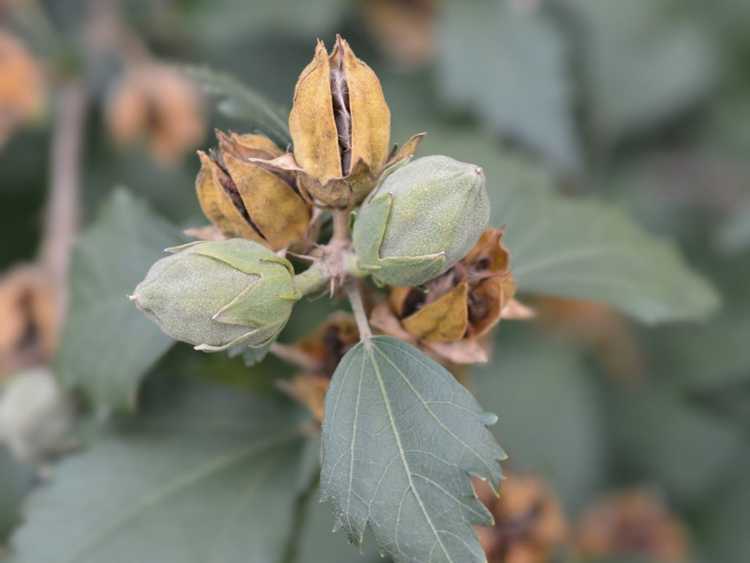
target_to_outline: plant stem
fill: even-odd
[[[276,342],[271,345],[270,352],[280,359],[288,363],[309,371],[317,371],[320,367],[318,362],[307,354],[292,346]]]
[[[341,242],[348,241],[349,235],[349,226],[350,210],[333,210],[333,235],[332,240]]]
[[[44,228],[44,237],[41,247],[41,260],[54,286],[59,288],[58,310],[61,316],[64,312],[67,293],[66,284],[71,252],[78,227],[79,213],[80,165],[88,96],[82,79],[72,79],[61,87],[54,125],[50,157],[51,165],[50,191]]]
[[[309,295],[323,290],[329,282],[331,277],[323,263],[319,262],[315,262],[305,271],[299,274],[294,277],[294,283],[297,290],[303,295]]]
[[[372,338],[372,332],[370,327],[357,280],[349,279],[344,285],[348,298],[350,302],[360,335],[360,339],[366,343]]]

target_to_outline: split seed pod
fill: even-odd
[[[528,310],[513,300],[516,287],[510,268],[510,256],[502,241],[503,229],[487,229],[467,255],[447,272],[421,287],[397,287],[392,289],[387,303],[378,304],[373,312],[372,322],[377,327],[392,335],[413,340],[441,359],[457,364],[477,363],[487,361],[487,351],[483,339],[502,318],[527,318]]]
[[[196,181],[196,191],[203,212],[226,237],[238,237],[254,240],[276,250],[288,247],[291,243],[304,239],[311,217],[311,209],[294,187],[294,179],[287,174],[269,171],[256,163],[260,160],[269,160],[284,154],[270,139],[262,135],[252,134],[239,135],[232,133],[228,135],[217,131],[219,149],[208,154],[198,151],[202,166]]]
[[[339,36],[330,56],[322,42],[318,41],[313,59],[300,75],[295,88],[293,104],[289,117],[289,127],[293,142],[294,164],[281,160],[276,164],[296,172],[301,190],[313,200],[325,207],[350,208],[359,203],[371,191],[384,168],[411,157],[423,135],[415,135],[400,150],[389,156],[390,146],[390,113],[378,77],[368,65],[357,58],[347,42]]]
[[[415,160],[397,169],[387,176],[361,207],[353,229],[353,244],[358,257],[358,266],[369,273],[378,284],[396,286],[418,286],[444,273],[463,257],[477,241],[489,220],[490,209],[484,174],[480,167],[457,161],[445,156],[430,156]]]
[[[265,247],[252,241],[241,239],[197,242],[169,249],[174,254],[156,262],[149,271],[145,279],[137,286],[131,299],[171,337],[192,344],[199,350],[210,352],[245,346],[256,348],[263,347],[273,341],[285,325],[299,296],[294,289],[292,265]]]

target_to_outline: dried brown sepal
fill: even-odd
[[[307,408],[318,423],[322,423],[325,412],[325,398],[330,382],[330,377],[320,374],[309,372],[304,372],[293,376],[290,380],[280,381],[278,387],[293,399]]]
[[[493,515],[495,522],[494,527],[477,527],[476,531],[489,563],[547,563],[562,551],[569,540],[568,525],[556,495],[545,482],[533,476],[515,474],[511,474],[504,480],[500,496],[496,496],[492,490],[482,481],[474,480],[474,485],[480,499]]]
[[[228,134],[217,131],[219,149],[209,155],[199,151],[202,167],[196,181],[196,191],[203,212],[225,236],[251,239],[266,245],[274,250],[286,248],[295,242],[305,239],[311,217],[311,209],[293,185],[293,178],[287,172],[281,171],[276,172],[272,167],[260,165],[259,162],[270,162],[283,156],[283,152],[266,136],[251,134],[246,135]]]
[[[429,305],[422,308],[411,315],[402,320],[402,324],[407,331],[418,339],[428,342],[452,342],[462,339],[467,332],[469,320],[467,307],[469,287],[468,283],[464,281],[441,296]]]
[[[339,312],[333,314],[313,332],[302,339],[293,346],[294,350],[309,359],[310,364],[314,369],[298,374],[290,380],[280,384],[281,389],[310,410],[318,422],[322,422],[324,413],[324,399],[332,376],[339,363],[348,350],[359,342],[359,334],[355,320],[350,314]]]
[[[211,241],[225,240],[227,238],[214,224],[201,227],[195,227],[186,229],[182,232],[187,236],[196,240]]]
[[[663,500],[656,494],[647,490],[633,489],[605,496],[586,510],[580,520],[577,528],[576,541],[578,551],[584,558],[631,557],[642,557],[664,563],[679,563],[689,560],[689,544],[686,530],[682,523],[666,506]]]
[[[173,164],[202,139],[205,132],[205,122],[200,95],[193,84],[174,69],[162,64],[144,63],[129,69],[116,85],[106,104],[106,120],[113,139],[120,144],[131,144],[145,137],[154,157],[165,164]]]
[[[35,120],[42,112],[46,104],[47,93],[44,74],[39,64],[20,40],[9,33],[0,32],[0,147],[20,124]]]

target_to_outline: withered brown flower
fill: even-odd
[[[556,495],[544,481],[533,476],[512,474],[503,481],[499,497],[485,483],[475,479],[474,483],[479,497],[493,515],[495,522],[494,527],[477,527],[476,531],[489,563],[551,563],[554,557],[566,546],[569,536],[568,525]]]
[[[437,8],[435,0],[366,0],[363,4],[363,21],[381,48],[392,58],[405,67],[412,67],[428,63],[435,54],[434,32]]]
[[[310,365],[309,369],[296,375],[292,379],[281,384],[283,390],[308,408],[319,423],[323,421],[325,396],[332,376],[341,359],[349,349],[359,342],[359,334],[355,320],[350,314],[339,312],[333,314],[313,332],[295,344],[294,350],[308,359]]]
[[[57,292],[39,267],[30,265],[17,267],[0,278],[0,309],[3,313],[3,321],[0,325],[0,376],[25,368],[50,361],[57,345],[60,321]]]
[[[657,494],[641,489],[632,489],[603,497],[585,511],[577,527],[576,540],[578,551],[582,556],[592,558],[632,556],[646,557],[662,563],[679,563],[688,560],[689,547],[686,530],[676,516],[669,511],[664,502]]]
[[[266,169],[256,163],[262,160],[269,160],[282,155],[283,151],[265,136],[254,134],[239,135],[234,133],[228,135],[217,131],[219,148],[209,154],[198,151],[202,166],[196,180],[196,189],[201,208],[209,220],[227,237],[239,237],[254,240],[277,250],[288,247],[291,243],[304,239],[311,217],[311,209],[294,186],[294,179],[285,173]]]
[[[387,333],[418,342],[440,357],[457,364],[475,363],[487,360],[487,351],[480,340],[504,317],[525,318],[530,312],[512,300],[516,289],[510,268],[510,255],[502,243],[503,229],[487,229],[470,252],[449,271],[422,287],[392,288],[387,302],[376,306],[371,319],[374,326]]]
[[[41,114],[46,103],[47,94],[44,77],[41,67],[20,40],[10,34],[0,31],[0,145],[2,145],[17,127],[21,124],[32,120]]]
[[[126,71],[116,85],[106,105],[106,120],[113,139],[120,144],[131,144],[145,137],[154,157],[163,163],[172,164],[200,142],[205,132],[205,121],[202,110],[201,99],[195,86],[176,70],[166,65],[155,63],[141,63]]]
[[[639,379],[644,371],[644,361],[631,325],[627,319],[607,305],[599,303],[550,297],[536,298],[533,305],[541,326],[583,347],[590,349],[609,374],[627,380]]]
[[[372,69],[357,57],[345,40],[338,36],[330,56],[323,43],[318,41],[313,59],[301,73],[295,88],[293,104],[289,117],[289,126],[293,144],[293,159],[287,155],[266,164],[295,174],[301,191],[312,201],[323,207],[343,208],[352,207],[361,201],[372,189],[384,169],[412,156],[423,135],[415,135],[400,149],[390,153],[390,111],[386,102],[379,79]]]

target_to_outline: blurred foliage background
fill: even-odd
[[[46,101],[27,116],[9,93],[0,113],[16,111],[0,153],[0,271],[15,272],[20,264],[34,262],[49,235],[50,220],[44,219],[54,179],[55,112],[71,83],[83,81],[85,116],[81,130],[80,223],[84,227],[108,213],[118,225],[107,232],[85,231],[80,251],[101,256],[110,295],[126,296],[155,257],[132,240],[158,241],[157,249],[180,240],[166,228],[141,223],[130,207],[146,205],[176,226],[204,224],[192,188],[199,164],[193,150],[213,145],[212,127],[245,131],[244,121],[213,110],[212,95],[204,95],[201,107],[166,74],[141,78],[133,106],[116,107],[130,72],[145,60],[205,67],[239,79],[278,107],[288,107],[297,75],[308,61],[318,36],[330,44],[337,32],[380,76],[393,117],[393,139],[402,140],[415,131],[429,132],[420,154],[448,154],[486,167],[491,193],[494,185],[517,184],[522,189],[555,191],[574,198],[592,198],[616,206],[646,230],[677,242],[688,262],[718,289],[724,303],[708,321],[644,326],[601,305],[544,298],[529,303],[539,311],[537,321],[500,323],[491,362],[474,370],[470,383],[484,407],[499,415],[494,431],[510,455],[509,469],[540,476],[560,499],[571,539],[590,548],[592,560],[742,562],[750,557],[750,4],[745,0],[122,0],[120,13],[92,32],[83,0],[0,1],[1,28],[24,44],[43,74]],[[141,404],[168,393],[177,371],[267,392],[290,369],[275,360],[247,370],[238,360],[199,356],[180,346],[149,368],[167,346],[155,331],[143,334],[138,343],[121,342],[117,357],[101,357],[92,333],[114,334],[90,317],[71,316],[67,330],[89,336],[72,351],[90,372],[110,372],[120,391],[102,388],[93,397],[130,393],[135,404],[135,382],[150,369]],[[301,560],[313,563],[359,560],[340,534],[333,536],[328,508],[311,502],[306,527],[299,530]],[[39,479],[29,466],[0,451],[0,526],[6,539],[18,521],[23,498]],[[319,301],[303,305],[283,339],[292,341],[316,326],[332,307]],[[22,83],[19,75],[0,73],[0,97]],[[133,135],[114,124],[143,120]],[[151,347],[134,366],[129,350]],[[79,431],[81,442],[95,434],[87,421]],[[0,310],[6,331],[15,312]],[[103,288],[78,289],[93,300]],[[96,399],[84,401],[90,413],[96,413]],[[535,218],[544,237],[545,215]],[[135,198],[114,190],[126,185]],[[507,559],[507,562],[546,561],[547,559]],[[511,212],[494,208],[496,219]],[[610,521],[614,532],[598,529]]]

